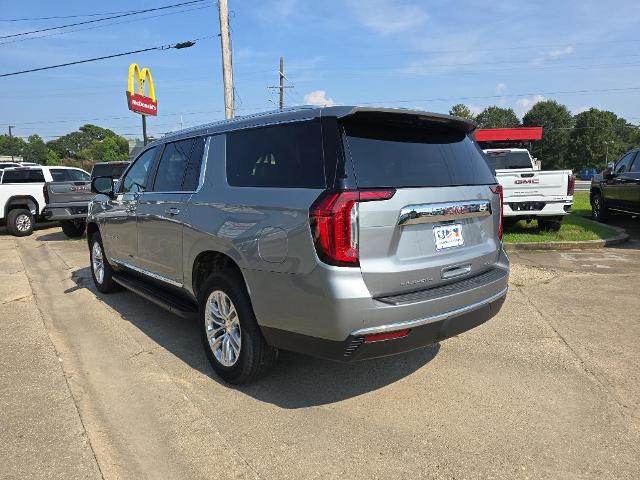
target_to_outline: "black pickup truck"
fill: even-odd
[[[85,230],[88,205],[95,195],[91,190],[91,179],[100,176],[109,176],[116,179],[120,177],[130,162],[112,162],[98,163],[93,166],[90,178],[59,178],[47,183],[43,187],[43,193],[46,204],[43,214],[47,220],[60,222],[63,231],[69,238],[76,238],[82,236]]]

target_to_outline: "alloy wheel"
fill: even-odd
[[[235,365],[239,359],[241,347],[241,331],[240,320],[235,307],[233,303],[227,294],[220,290],[214,290],[207,299],[205,317],[206,331],[209,347],[217,361],[222,365],[226,367],[231,367]]]
[[[104,259],[101,246],[98,242],[94,242],[92,249],[92,253],[91,257],[92,265],[93,270],[96,281],[100,284],[102,284],[104,280],[104,275],[105,271],[104,268]]]
[[[16,218],[15,222],[17,230],[21,232],[26,232],[31,228],[32,222],[31,218],[29,215],[25,214],[21,214],[16,217]]]

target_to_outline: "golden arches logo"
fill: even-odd
[[[153,80],[150,70],[147,68],[140,69],[139,64],[132,63],[129,68],[128,79],[127,97],[129,109],[135,112],[145,115],[157,115],[157,102]],[[144,88],[145,82],[150,96],[144,96]],[[136,82],[137,84],[137,92],[136,89]]]

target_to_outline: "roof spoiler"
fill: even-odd
[[[472,132],[477,128],[477,124],[473,121],[450,115],[427,112],[416,110],[393,108],[355,107],[343,115],[339,115],[339,118],[348,118],[357,119],[365,121],[390,121],[396,123],[405,123],[414,125],[423,123],[429,125],[440,124],[468,134]]]

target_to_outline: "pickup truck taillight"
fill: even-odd
[[[574,175],[571,174],[567,176],[569,177],[568,178],[567,195],[572,195],[574,194],[575,186],[575,181],[576,179]]]
[[[501,241],[503,237],[503,205],[504,201],[503,196],[503,189],[502,185],[495,185],[490,187],[491,191],[495,194],[499,195],[500,200],[499,219],[498,236]]]
[[[316,250],[320,259],[326,264],[338,266],[359,266],[357,209],[358,203],[363,202],[386,200],[392,198],[395,193],[395,189],[383,189],[379,190],[353,191],[327,191],[322,193],[310,208],[310,224]]]
[[[45,204],[48,204],[49,202],[49,196],[47,186],[45,183],[43,186],[43,194],[45,202]]]

